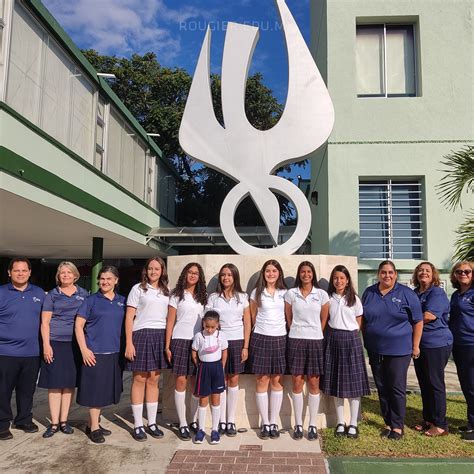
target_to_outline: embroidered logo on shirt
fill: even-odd
[[[399,299],[395,297],[392,297],[392,302],[397,303],[402,303],[402,300]]]
[[[125,306],[124,305],[124,303],[118,302],[117,301],[117,305],[121,307]]]
[[[85,298],[81,296],[78,295],[74,298],[77,300],[84,301]]]
[[[41,299],[36,297],[32,297],[32,299],[35,303],[37,302],[41,302]]]

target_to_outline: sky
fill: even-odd
[[[265,84],[272,89],[275,96],[283,103],[286,97],[288,76],[285,44],[277,10],[274,0],[66,0],[43,0],[44,4],[81,49],[94,49],[103,54],[129,57],[134,53],[154,52],[162,66],[183,68],[193,75],[207,26],[212,29],[211,58],[211,70],[220,74],[226,24],[230,21],[259,26],[261,35],[254,54],[250,73],[259,72],[263,74]],[[295,18],[308,45],[310,40],[309,0],[285,0]],[[301,175],[309,175],[309,170],[304,170]]]

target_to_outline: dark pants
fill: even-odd
[[[393,429],[404,429],[404,421],[406,409],[406,395],[407,373],[411,358],[411,355],[401,356],[389,356],[369,352],[369,361],[378,393],[381,411],[385,424]]]
[[[32,414],[33,396],[35,391],[37,378],[40,365],[40,357],[22,357],[0,356],[0,431],[4,431],[9,428],[10,422],[13,418],[11,407],[11,398],[14,389],[16,393],[17,416],[14,420],[14,424],[20,425],[32,422]]]
[[[455,346],[453,348],[453,358],[455,362],[462,391],[466,400],[467,406],[467,420],[470,429],[474,429],[474,345]]]
[[[443,347],[435,348],[426,348],[421,350],[419,358],[414,360],[415,369],[421,392],[423,407],[423,420],[429,422],[447,431],[448,427],[446,420],[446,392],[444,371],[452,349],[452,345]]]

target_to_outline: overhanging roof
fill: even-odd
[[[147,235],[147,240],[155,240],[163,244],[174,247],[197,246],[208,246],[212,245],[219,246],[229,246],[223,235],[222,231],[220,227],[182,227],[162,228],[153,228]],[[236,230],[241,237],[252,246],[273,247],[274,245],[265,226],[250,226],[248,227],[237,227]],[[295,230],[295,226],[282,226],[279,233],[278,244],[282,244],[291,237]]]

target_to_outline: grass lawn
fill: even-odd
[[[450,435],[431,439],[419,433],[411,428],[422,419],[422,405],[420,395],[410,394],[407,398],[407,415],[405,421],[405,437],[400,441],[393,441],[379,438],[379,432],[384,426],[383,420],[380,415],[379,404],[377,396],[364,397],[362,401],[362,419],[359,425],[360,434],[359,439],[355,440],[334,437],[334,428],[322,430],[321,448],[327,456],[409,457],[423,457],[428,458],[445,457],[461,457],[465,458],[474,457],[474,443],[465,442],[460,437],[458,427],[466,425],[466,405],[463,396],[447,396],[447,412]]]

